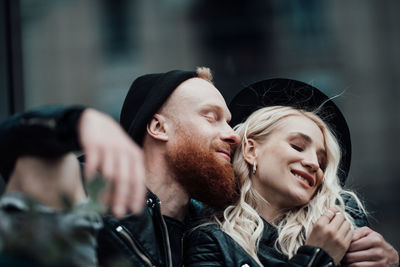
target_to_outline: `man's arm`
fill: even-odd
[[[7,181],[14,168],[18,157],[23,156],[36,156],[46,158],[52,158],[61,156],[71,151],[78,151],[80,148],[77,130],[77,123],[84,109],[83,107],[46,107],[14,115],[0,124],[0,171]]]
[[[369,223],[366,214],[358,206],[355,200],[351,197],[347,195],[342,195],[344,201],[346,206],[346,210],[353,218],[355,223],[359,228],[355,230],[349,249],[343,259],[342,264],[344,266],[399,266],[399,256],[397,251],[378,233],[369,228]]]
[[[86,109],[82,107],[47,107],[24,113],[15,115],[0,125],[0,171],[7,181],[14,169],[17,159],[22,156],[35,156],[49,159],[62,156],[68,152],[82,149],[86,155],[85,173],[87,179],[91,179],[96,171],[100,171],[105,179],[109,181],[107,202],[111,205],[113,211],[117,216],[121,216],[128,211],[139,212],[143,206],[145,194],[145,170],[143,156],[141,150],[112,118],[105,114],[92,109]]]
[[[345,266],[355,267],[358,266],[383,266],[387,267],[392,266],[399,266],[399,256],[397,251],[378,233],[374,231],[368,227],[361,227],[363,228],[356,229],[353,236],[352,242],[348,251],[343,260],[342,264]]]

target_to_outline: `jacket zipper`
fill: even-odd
[[[184,234],[181,239],[181,258],[184,259]]]
[[[314,262],[316,257],[320,250],[320,248],[317,248],[314,253],[308,265],[307,266],[307,267],[311,267],[312,266]]]
[[[161,201],[158,201],[160,212],[161,219],[162,225],[163,226],[166,237],[167,246],[168,258],[168,266],[173,266],[172,263],[171,247],[170,246],[169,235],[166,223],[161,213]]]
[[[125,238],[130,244],[132,248],[143,261],[149,266],[156,266],[152,264],[150,260],[145,254],[141,252],[129,234],[124,228],[123,226],[118,226],[115,230]]]

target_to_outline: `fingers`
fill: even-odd
[[[345,216],[341,212],[337,212],[332,220],[331,220],[330,224],[332,228],[337,230],[337,233],[342,233],[339,231],[341,227],[345,220]]]
[[[379,260],[379,255],[377,255],[375,251],[371,249],[368,249],[368,250],[353,252],[347,253],[343,259],[343,262],[347,264],[350,264],[358,262],[367,261],[374,261]]]
[[[341,212],[336,212],[335,216],[332,220],[330,224],[336,232],[336,238],[341,241],[342,245],[348,248],[352,239],[353,232],[351,229],[351,222],[347,221],[343,213]]]
[[[388,244],[380,234],[374,231],[367,227],[362,227],[364,228],[356,229],[360,232],[362,232],[362,237],[355,241],[353,241],[349,249],[349,252],[360,251],[369,249],[374,247],[385,248],[389,246]]]
[[[121,217],[129,211],[133,213],[140,213],[143,208],[144,204],[146,188],[145,187],[145,171],[143,158],[141,154],[136,154],[131,151],[128,151],[124,154],[114,155],[114,160],[112,165],[108,162],[104,162],[105,165],[104,174],[108,176],[106,177],[112,184],[109,189],[109,203],[111,207],[111,211],[118,217]],[[112,170],[111,174],[108,170]]]
[[[343,243],[347,248],[349,247],[352,240],[353,235],[353,231],[351,228],[352,226],[350,222],[346,220],[344,215],[342,215],[343,217],[343,221],[338,231],[338,235],[339,239],[341,237],[343,241]]]
[[[134,153],[139,153],[139,155],[135,155],[136,160],[130,165],[130,169],[129,173],[136,179],[129,179],[131,188],[133,193],[130,196],[129,202],[128,204],[133,212],[138,213],[143,209],[146,195],[146,191],[145,180],[146,175],[144,165],[145,167],[144,157],[139,149]]]
[[[85,153],[86,160],[84,170],[85,175],[88,180],[92,179],[96,171],[100,171],[104,179],[108,181],[107,192],[105,193],[107,204],[109,204],[112,212],[119,217],[131,210],[134,213],[138,213],[143,209],[146,190],[145,185],[145,167],[143,155],[141,150],[113,119],[107,115],[92,109],[88,109],[83,112],[78,128],[80,137],[80,142]]]
[[[89,181],[93,178],[97,170],[97,166],[99,165],[99,159],[98,154],[96,151],[96,149],[86,149],[84,171],[85,178]]]
[[[123,216],[126,212],[129,193],[129,166],[128,168],[129,163],[126,157],[121,157],[116,164],[119,165],[115,167],[117,167],[116,174],[113,178],[114,179],[113,186],[114,191],[111,196],[112,200],[112,210],[114,214],[118,217]]]
[[[354,241],[358,240],[372,233],[374,231],[368,227],[361,227],[363,228],[359,228],[354,231],[353,240]]]
[[[399,257],[397,251],[387,242],[384,239],[380,234],[372,230],[365,226],[364,229],[359,229],[361,233],[367,234],[358,240],[352,243],[353,250],[347,253],[344,258],[344,262],[346,266],[399,266]]]
[[[332,258],[337,265],[345,254],[349,246],[352,239],[352,234],[351,225],[346,219],[343,213],[339,212],[339,210],[335,208],[331,208],[326,212],[317,220],[312,229],[309,235],[306,240],[306,244],[319,247],[325,250]]]
[[[341,266],[348,267],[371,267],[382,266],[386,266],[384,265],[377,265],[376,262],[366,261],[362,261],[364,262],[357,262],[349,264],[345,263],[341,264]]]
[[[325,224],[329,224],[335,216],[335,212],[330,209],[329,209],[320,217],[321,223]]]

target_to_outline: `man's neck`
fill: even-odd
[[[150,171],[148,177],[147,186],[153,193],[157,195],[161,202],[161,214],[171,217],[180,221],[184,221],[186,214],[187,207],[189,202],[189,197],[187,193],[184,189],[176,180],[176,179],[169,174],[164,172],[161,176],[159,172]]]

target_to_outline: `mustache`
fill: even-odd
[[[216,150],[225,150],[230,152],[231,155],[233,151],[233,148],[228,144],[224,142],[219,141],[215,141],[213,144],[212,142],[211,149],[218,151]]]

